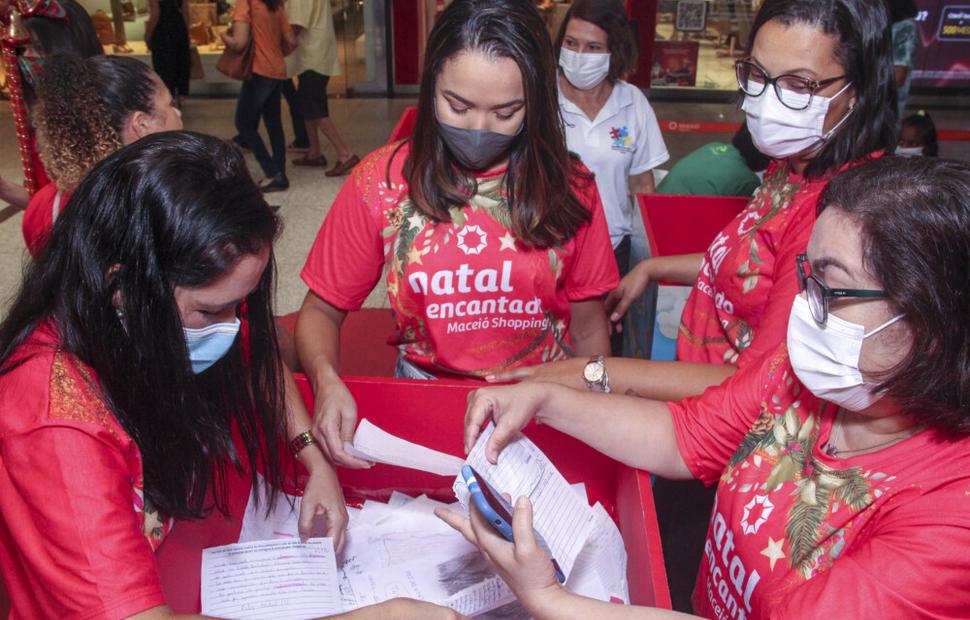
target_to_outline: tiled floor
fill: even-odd
[[[288,172],[291,182],[289,191],[269,195],[269,202],[280,206],[286,229],[276,248],[279,276],[277,310],[280,315],[298,309],[306,290],[298,274],[318,229],[343,180],[325,177],[321,168],[308,169],[290,166]],[[331,114],[353,151],[362,156],[383,144],[404,108],[415,103],[413,99],[331,99]],[[22,214],[0,204],[0,314],[18,285],[25,255],[20,228]],[[226,137],[234,134],[232,123],[234,101],[229,99],[187,99],[184,118],[186,128]],[[734,105],[684,103],[661,101],[654,104],[659,119],[694,121],[741,121],[744,117]],[[20,166],[8,102],[0,102],[0,177],[20,178]],[[727,141],[730,136],[693,133],[668,134],[664,136],[672,158],[667,167],[689,152],[709,141]],[[940,111],[932,113],[938,126],[950,129],[970,129],[970,122],[963,111]],[[941,144],[941,155],[970,160],[970,142],[950,142]],[[380,285],[367,301],[366,306],[381,306],[387,303],[383,289]],[[251,156],[249,160],[254,175],[261,176]],[[332,157],[334,152],[325,145],[327,155]]]

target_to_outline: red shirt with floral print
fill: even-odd
[[[818,199],[832,175],[809,179],[792,171],[786,162],[771,162],[762,185],[755,193],[748,205],[713,241],[705,254],[700,273],[683,311],[677,343],[677,360],[743,366],[750,360],[758,360],[785,339],[791,302],[798,291],[795,256],[806,249],[815,219]]]
[[[12,602],[11,618],[50,618],[73,617],[123,618],[165,603],[156,570],[154,552],[173,523],[145,505],[141,455],[134,441],[126,434],[99,395],[93,370],[59,348],[60,338],[51,323],[43,323],[13,355],[10,361],[25,360],[19,367],[0,377],[0,568]]]
[[[569,333],[570,303],[599,297],[618,285],[618,274],[600,199],[593,180],[573,179],[574,192],[592,213],[592,221],[561,247],[529,249],[517,240],[511,230],[504,171],[477,177],[477,190],[463,209],[453,209],[450,222],[434,223],[419,213],[410,200],[402,168],[409,146],[390,144],[364,158],[341,189],[318,235],[301,274],[311,290],[333,306],[348,311],[359,309],[387,266],[387,292],[398,326],[390,342],[398,346],[409,361],[433,374],[483,377],[504,369],[562,359],[572,354]]]
[[[718,483],[717,495],[694,595],[694,612],[709,618],[964,618],[970,605],[970,476],[970,438],[948,438],[930,429],[871,453],[838,458],[827,455],[821,448],[828,442],[837,407],[810,394],[795,377],[784,343],[757,363],[748,365],[723,384],[680,403],[669,403],[680,451],[693,476],[708,484]]]

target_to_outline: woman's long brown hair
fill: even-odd
[[[449,208],[464,208],[475,187],[475,178],[470,172],[460,169],[441,138],[434,109],[436,79],[445,63],[459,53],[472,50],[491,56],[513,59],[521,70],[526,104],[524,126],[510,153],[506,181],[513,233],[524,244],[536,247],[549,247],[563,244],[591,219],[589,208],[581,203],[574,192],[572,183],[592,183],[592,175],[583,172],[577,159],[568,152],[558,104],[556,63],[549,36],[538,12],[528,0],[455,0],[442,13],[429,36],[419,96],[417,117],[403,174],[409,183],[410,198],[420,212],[437,222],[450,221]]]

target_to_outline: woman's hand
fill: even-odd
[[[470,509],[470,520],[444,508],[435,508],[435,514],[464,536],[471,543],[477,546],[502,579],[514,591],[520,602],[531,611],[538,609],[549,611],[549,617],[555,617],[556,601],[566,594],[558,582],[550,557],[538,546],[533,528],[533,515],[531,503],[527,497],[520,497],[515,504],[512,522],[514,543],[508,542],[495,531],[475,507]]]
[[[618,287],[609,293],[605,301],[605,307],[609,317],[609,321],[614,324],[614,329],[620,330],[623,317],[632,303],[641,297],[652,279],[651,258],[641,262],[623,277]]]
[[[343,494],[337,477],[332,467],[325,463],[321,465],[314,467],[306,484],[302,498],[298,523],[298,529],[301,540],[305,541],[312,536],[323,536],[332,538],[335,550],[339,554],[344,546],[344,536],[349,519]],[[307,446],[306,450],[316,450],[316,446]]]
[[[525,366],[506,371],[493,376],[486,377],[486,381],[499,383],[506,382],[533,381],[542,381],[556,383],[584,390],[583,371],[588,362],[587,358],[576,357],[565,360],[530,366]]]
[[[499,453],[532,418],[540,411],[547,396],[548,384],[536,382],[502,387],[483,388],[469,392],[465,420],[464,445],[466,454],[473,448],[479,436],[482,425],[490,418],[495,424],[495,429],[487,444],[485,452],[487,460],[496,464]]]
[[[344,442],[352,442],[358,417],[356,404],[346,385],[335,375],[332,379],[321,385],[316,397],[312,432],[330,461],[341,466],[357,469],[371,467],[371,463],[347,454],[344,448]]]

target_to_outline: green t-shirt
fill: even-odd
[[[656,188],[657,193],[664,194],[727,196],[750,196],[761,183],[757,175],[749,169],[739,151],[732,144],[716,143],[709,143],[690,153],[677,162]]]

